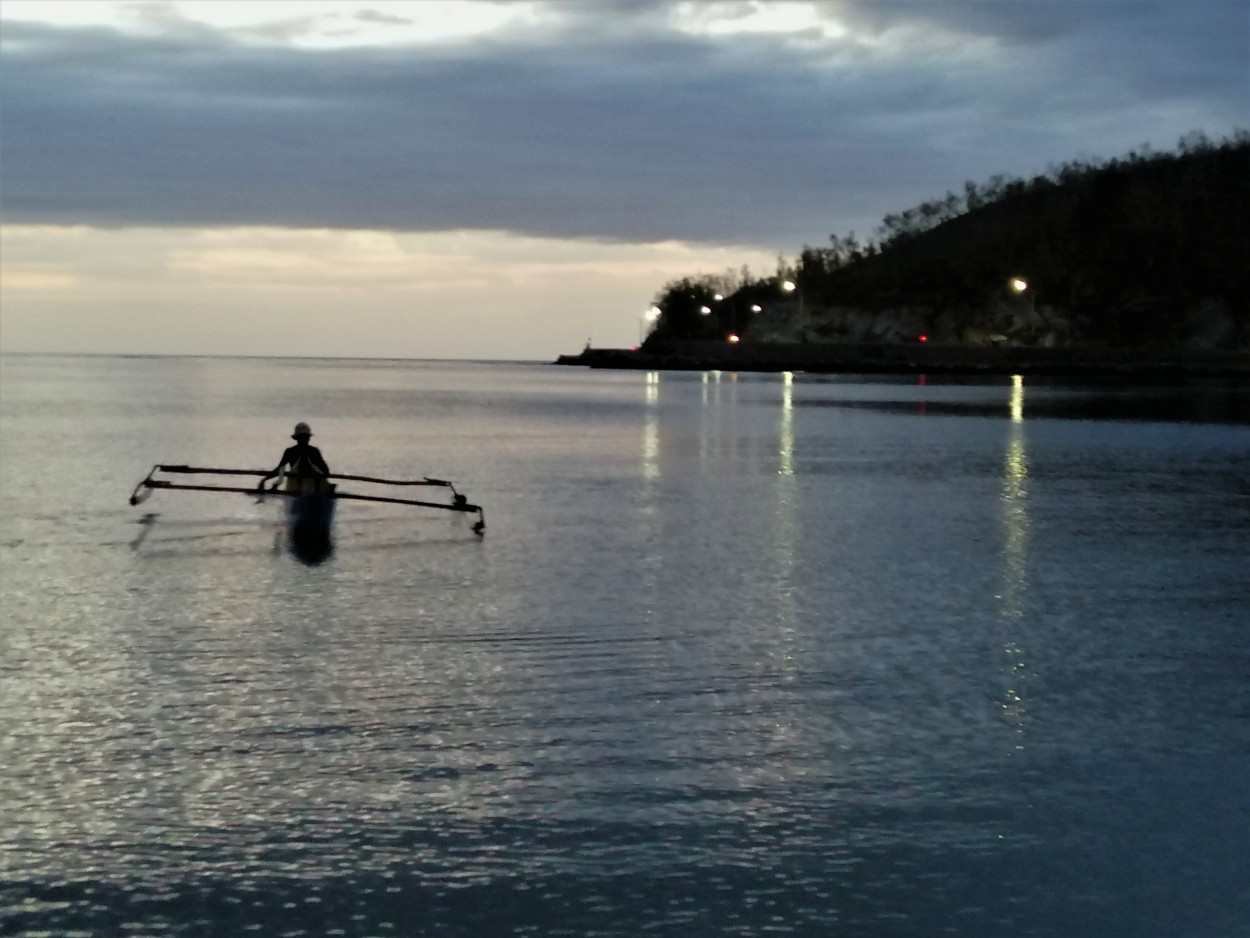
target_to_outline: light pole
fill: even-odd
[[[642,345],[648,331],[658,320],[662,314],[662,310],[657,306],[653,306],[642,314],[639,324],[639,345]]]
[[[783,290],[787,293],[794,293],[797,294],[799,318],[801,324],[804,314],[804,304],[802,292],[795,281],[789,280],[785,280],[781,285]]]
[[[1008,284],[1009,289],[1018,296],[1024,296],[1027,292],[1027,297],[1030,313],[1033,313],[1035,309],[1035,294],[1030,290],[1030,286],[1027,280],[1019,276],[1016,276],[1009,279]]]
[[[716,303],[721,304],[720,308],[721,326],[724,326],[727,320],[730,335],[735,334],[737,329],[736,318],[737,320],[736,311],[737,305],[733,296],[727,297],[723,294],[718,292],[713,295],[712,301]],[[725,308],[725,304],[728,304],[728,315],[726,315]]]

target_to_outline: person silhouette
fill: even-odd
[[[309,443],[312,433],[308,423],[298,422],[291,436],[297,443],[285,449],[277,466],[260,479],[257,488],[262,491],[265,481],[285,473],[285,491],[296,493],[313,493],[323,491],[330,470],[319,449]]]

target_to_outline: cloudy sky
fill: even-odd
[[[143,2],[1,0],[0,5],[0,350],[541,359],[583,347],[636,344],[643,312],[666,280],[748,266],[760,274],[833,233],[871,235],[883,215],[995,173],[1029,176],[1076,157],[1113,157],[1145,144],[1167,150],[1193,129],[1218,137],[1250,125],[1250,0],[734,0],[541,0],[506,2],[339,0]]]

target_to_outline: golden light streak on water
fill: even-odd
[[[775,487],[775,502],[771,563],[767,568],[773,595],[772,641],[769,650],[775,672],[786,682],[797,681],[803,658],[800,638],[799,579],[802,575],[800,552],[801,532],[799,497],[793,462],[794,442],[793,419],[793,373],[785,372],[782,376],[782,398],[778,438],[778,476]],[[785,750],[803,746],[804,727],[788,711],[776,713],[770,743]],[[793,781],[791,771],[783,769],[772,774],[776,784]]]
[[[644,425],[642,445],[642,458],[643,478],[649,481],[658,478],[660,471],[659,461],[660,451],[658,402],[659,402],[660,372],[652,371],[646,374],[645,387],[646,416]]]
[[[1004,544],[1003,550],[1004,574],[1001,608],[1005,615],[1016,616],[1021,615],[1021,598],[1026,585],[1028,517],[1028,481],[1029,467],[1024,428],[1024,388],[1022,376],[1014,375],[1010,402],[1011,425],[1005,454],[1000,498],[1002,511]]]
[[[1024,396],[1023,375],[1013,375],[1012,378],[1013,383],[1012,394],[1010,402],[1010,412],[1013,423],[1019,423],[1023,422],[1024,410]]]
[[[793,385],[793,372],[783,372],[782,403],[779,434],[779,474],[789,476],[794,475]]]
[[[1027,588],[1028,538],[1029,517],[1028,494],[1029,466],[1024,427],[1024,385],[1022,375],[1013,375],[1009,409],[1011,421],[1004,459],[1001,499],[1003,526],[1003,585],[1000,597],[1000,610],[1003,616],[1018,626],[1023,614],[1023,596]],[[1024,720],[1026,710],[1021,682],[1026,668],[1023,649],[1013,636],[1004,641],[1003,650],[1008,660],[1007,669],[1008,686],[1004,694],[1002,706],[1005,717],[1013,724],[1017,737],[1015,749],[1023,749]]]

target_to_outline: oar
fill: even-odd
[[[276,482],[272,488],[259,488],[178,483],[152,477],[158,471],[181,474],[204,474],[268,476],[269,471],[157,464],[137,485],[130,498],[130,505],[137,505],[146,500],[154,489],[184,490],[248,494],[273,494],[290,497],[302,494],[279,489]],[[478,513],[479,519],[473,526],[474,532],[481,536],[485,529],[483,508],[468,502],[466,496],[456,491],[453,482],[427,477],[421,480],[396,480],[345,474],[332,474],[330,478],[403,486],[438,486],[450,488],[453,496],[451,505],[419,500],[336,492],[331,497],[362,501],[410,505],[466,513]]]
[[[482,512],[480,506],[470,504],[461,496],[449,504],[381,496],[360,495],[351,493],[335,492],[333,497],[340,499],[346,499],[437,508],[460,512]]]
[[[420,480],[398,480],[347,474],[331,473],[329,477],[334,479],[400,486],[437,486],[454,488],[454,484],[448,481],[426,477]]]
[[[332,498],[419,506],[464,513],[478,513],[479,521],[472,527],[476,534],[482,535],[485,529],[483,509],[479,506],[468,503],[464,495],[456,494],[451,504],[380,496],[360,495],[342,492],[334,492]],[[164,480],[154,480],[149,477],[140,483],[131,497],[131,505],[137,504],[146,499],[153,489],[202,491],[256,495],[256,489],[246,487],[220,486],[174,483]],[[267,489],[265,493],[295,498],[302,493],[273,489]],[[139,494],[140,487],[148,490]]]
[[[183,474],[211,474],[234,475],[253,475],[264,476],[269,474],[269,470],[234,469],[210,467],[195,467],[184,465],[161,465],[154,466],[153,472],[158,471]]]
[[[418,480],[399,480],[350,474],[330,473],[328,477],[343,480],[402,486],[437,486],[454,488],[454,482],[428,477]],[[153,473],[157,470],[170,473],[187,474],[257,475],[264,476],[269,474],[269,470],[234,469],[211,467],[199,467],[184,465],[158,465],[153,467]]]
[[[477,535],[482,536],[485,530],[484,511],[480,506],[468,503],[464,495],[455,494],[452,505],[416,500],[404,499],[382,496],[359,495],[351,493],[335,492],[334,497],[338,499],[345,499],[393,504],[399,504],[433,508],[458,512],[477,513],[479,518],[472,528]]]
[[[334,492],[332,498],[403,504],[463,512],[481,512],[480,506],[469,504],[465,496],[457,494],[451,504],[381,496],[360,495],[342,492]],[[247,487],[223,486],[177,483],[161,480],[145,479],[139,486],[150,490],[138,500],[145,499],[152,489],[187,490],[248,494],[253,495],[257,493],[257,489]],[[265,489],[264,493],[294,497],[304,493],[294,492],[277,489]],[[132,504],[138,504],[132,495]]]
[[[131,504],[137,504],[148,497],[152,489],[186,490],[233,493],[252,495],[263,494],[273,494],[283,496],[296,496],[303,493],[290,492],[274,488],[259,490],[253,487],[219,486],[177,483],[170,482],[166,480],[153,480],[149,479],[139,484],[149,490],[137,498],[133,494],[131,498]]]

